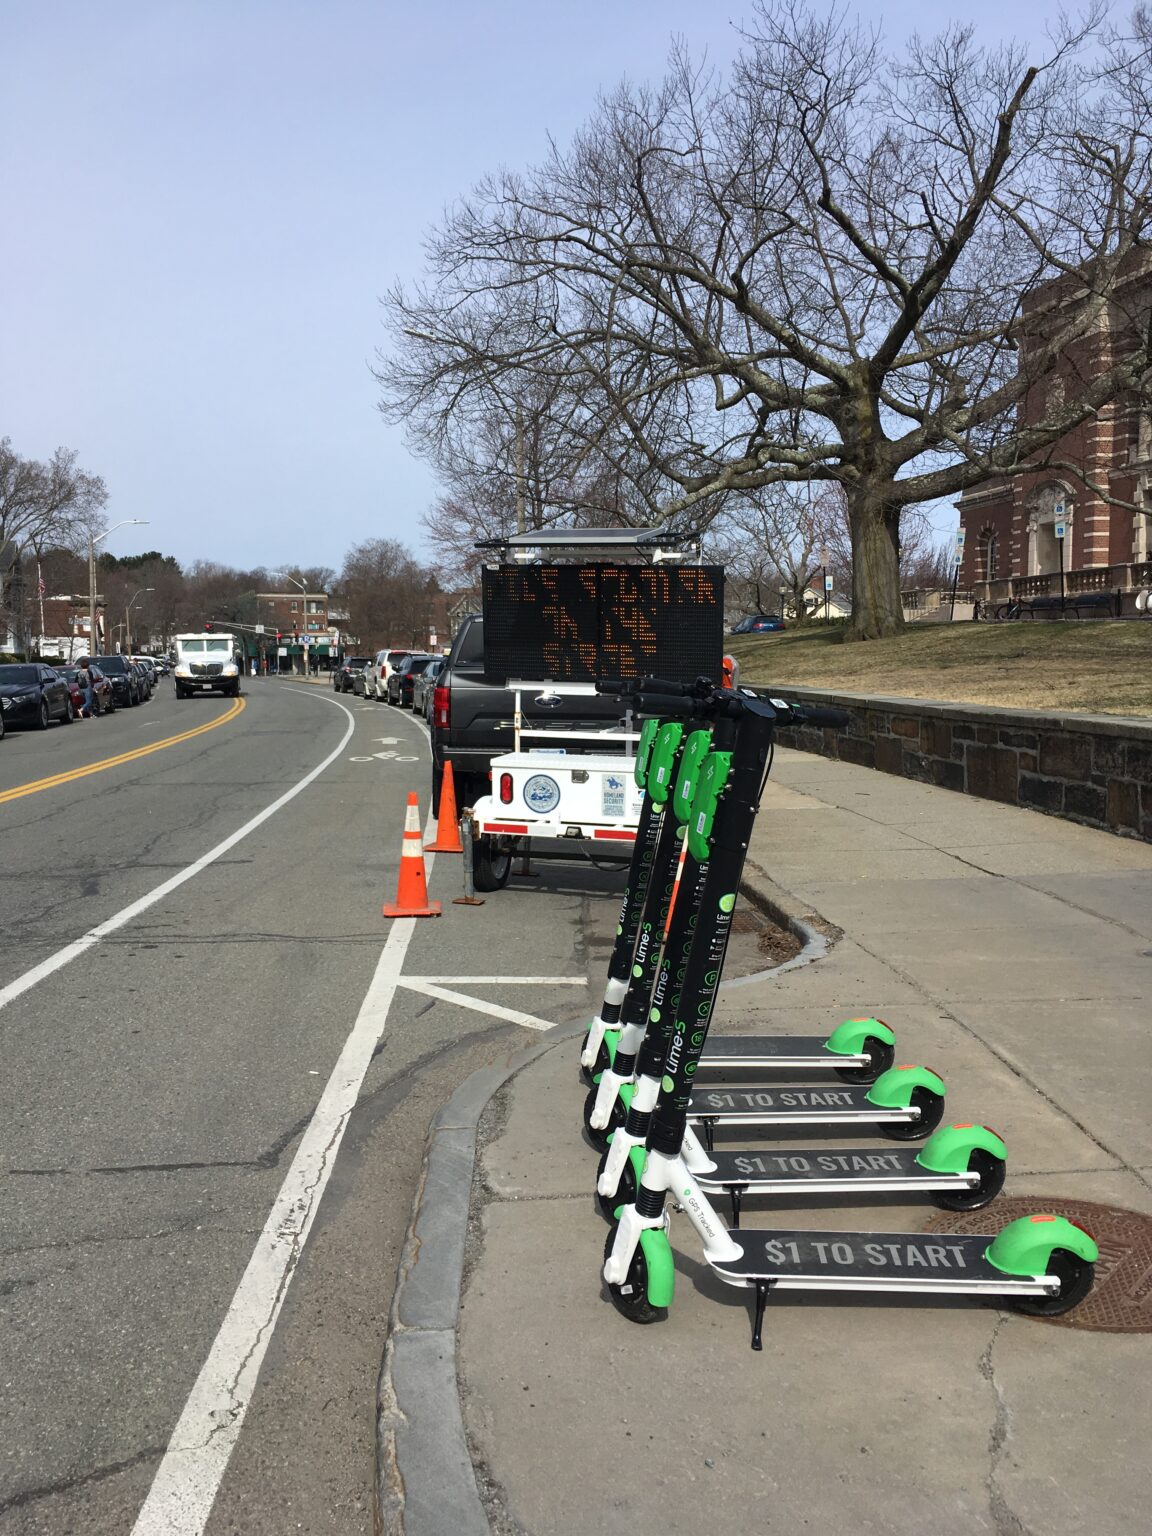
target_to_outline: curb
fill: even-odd
[[[493,1095],[509,1080],[563,1040],[580,1034],[582,1025],[518,1053],[506,1064],[479,1070],[462,1083],[432,1121],[399,1271],[377,1390],[376,1418],[375,1530],[383,1536],[487,1536],[491,1530],[479,1494],[463,1424],[457,1381],[456,1337],[480,1116]]]
[[[808,910],[802,912],[790,894],[774,882],[750,857],[746,857],[739,892],[777,924],[793,934],[801,943],[801,951],[790,960],[762,971],[720,982],[719,992],[761,981],[819,960],[828,953],[838,934],[835,930],[830,934],[815,927],[809,920],[817,915]]]

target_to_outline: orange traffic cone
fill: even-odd
[[[436,840],[428,846],[428,852],[463,853],[458,820],[452,764],[450,760],[445,762],[442,781]]]
[[[440,915],[441,908],[439,902],[429,903],[428,898],[419,818],[418,795],[411,791],[408,796],[404,831],[403,835],[396,902],[392,904],[384,904],[382,910],[385,917],[415,917]]]

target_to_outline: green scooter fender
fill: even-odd
[[[971,1154],[975,1149],[983,1150],[1001,1161],[1007,1161],[1006,1145],[998,1135],[986,1127],[974,1124],[956,1124],[940,1128],[930,1136],[916,1156],[915,1161],[929,1172],[945,1174],[958,1174],[968,1171]]]
[[[650,755],[660,728],[660,722],[653,717],[643,722],[638,743],[634,767],[634,779],[637,787],[643,790],[646,786],[647,775]]]
[[[832,1033],[824,1043],[824,1049],[834,1054],[849,1055],[865,1054],[865,1046],[870,1039],[875,1039],[886,1045],[895,1046],[895,1035],[891,1028],[881,1020],[871,1017],[844,1020]]]
[[[662,1229],[651,1228],[640,1232],[640,1245],[644,1255],[647,1272],[646,1296],[648,1301],[653,1307],[668,1308],[673,1301],[675,1276],[673,1255],[666,1232]]]
[[[683,734],[683,726],[681,722],[672,721],[661,725],[650,753],[646,781],[647,790],[654,804],[658,806],[665,806],[673,790],[673,767]]]
[[[985,1256],[989,1263],[1006,1274],[1025,1276],[1046,1274],[1054,1249],[1068,1250],[1085,1262],[1094,1265],[1099,1255],[1098,1245],[1090,1235],[1063,1216],[1048,1214],[1037,1214],[1019,1218],[1005,1226],[986,1249]]]
[[[894,1066],[879,1077],[871,1086],[866,1095],[867,1101],[880,1108],[908,1108],[915,1089],[923,1087],[942,1098],[946,1095],[946,1087],[941,1078],[929,1069],[913,1065]]]

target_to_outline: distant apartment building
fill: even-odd
[[[1152,579],[1152,438],[1146,402],[1125,397],[1109,403],[1042,454],[1050,466],[991,480],[965,492],[956,505],[965,537],[959,582],[979,597],[1040,596],[1057,592],[1062,567],[1068,592],[1115,591],[1118,607],[1130,606],[1133,594]],[[1018,409],[1022,425],[1033,425],[1112,364],[1124,342],[1128,321],[1115,310],[1107,310],[1094,330],[1062,355],[1054,371],[1030,387]],[[1021,357],[1026,356],[1027,342],[1068,297],[1070,279],[1062,278],[1040,290],[1025,303],[1020,331]],[[1136,280],[1152,294],[1152,273]],[[1096,489],[1063,466],[1074,465]]]
[[[296,664],[316,659],[325,660],[338,649],[338,638],[334,633],[327,592],[314,593],[299,589],[293,592],[262,592],[256,594],[256,623],[263,625],[266,634],[274,633],[279,635],[278,649],[280,657]]]

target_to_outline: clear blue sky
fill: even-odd
[[[0,429],[25,456],[42,457],[64,443],[109,484],[109,519],[148,518],[151,527],[117,532],[107,546],[120,554],[146,548],[237,565],[339,565],[349,544],[378,535],[419,542],[418,516],[436,494],[429,472],[379,420],[369,365],[382,336],[378,298],[394,278],[419,275],[422,237],[443,207],[488,169],[538,159],[550,133],[565,139],[593,106],[598,87],[659,75],[674,32],[722,65],[737,46],[730,21],[743,11],[705,0],[425,0],[422,6],[382,0],[0,0],[0,171],[6,227],[0,246]],[[1023,37],[1040,33],[1050,8],[1028,0],[1011,12],[984,0],[956,12],[994,33],[1008,25]],[[941,26],[948,17],[907,4],[858,8],[897,38],[914,25]]]

